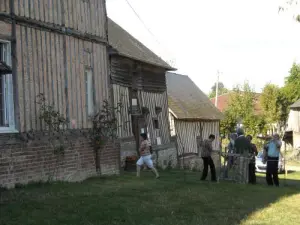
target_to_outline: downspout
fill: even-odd
[[[19,105],[18,90],[17,68],[17,64],[16,45],[16,22],[15,13],[14,0],[10,0],[9,4],[10,8],[10,16],[12,24],[11,27],[11,50],[12,68],[12,72],[13,92],[14,110],[15,124],[15,128],[21,132],[20,121]]]

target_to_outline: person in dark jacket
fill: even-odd
[[[249,169],[248,173],[249,171],[249,183],[252,184],[256,184],[255,164],[255,160],[256,160],[255,156],[257,156],[258,152],[256,145],[253,143],[252,142],[252,137],[251,135],[247,135],[246,139],[247,138],[250,142],[251,146],[250,158]]]
[[[211,180],[215,182],[216,180],[216,173],[215,166],[213,160],[211,156],[212,152],[212,143],[215,139],[215,135],[211,134],[209,137],[209,139],[204,140],[203,146],[201,154],[202,160],[203,158],[204,167],[202,175],[201,180],[205,180],[208,174],[208,166],[210,166],[211,176]]]
[[[249,140],[244,136],[244,132],[242,128],[238,128],[237,131],[238,138],[235,140],[235,148],[236,154],[239,154],[238,164],[239,166],[239,182],[244,183],[248,183],[248,176],[249,176],[248,172],[250,159],[249,158],[249,154],[251,151],[251,144]]]
[[[237,130],[237,134],[238,136],[236,140],[235,141],[235,152],[236,154],[240,154],[245,156],[248,155],[249,152],[251,152],[251,144],[249,140],[244,136],[244,132],[242,128],[238,128]]]

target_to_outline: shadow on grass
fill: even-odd
[[[157,181],[151,172],[143,172],[141,178],[136,178],[134,173],[125,173],[121,176],[102,179],[96,178],[89,179],[84,182],[71,184],[63,183],[46,184],[41,187],[30,186],[17,190],[3,192],[0,209],[0,224],[10,225],[15,224],[37,224],[41,225],[48,224],[87,224],[150,225],[184,225],[189,224],[194,225],[198,224],[230,225],[239,224],[246,218],[253,213],[271,205],[284,197],[292,196],[299,193],[299,189],[293,185],[277,188],[263,185],[264,177],[258,177],[260,185],[244,185],[225,182],[215,183],[199,181],[200,173],[173,170],[161,173],[161,178]]]

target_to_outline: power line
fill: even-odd
[[[139,15],[135,9],[133,7],[129,1],[130,0],[125,0],[128,5],[134,13],[139,20],[143,25],[144,27],[154,39],[158,44],[164,48],[166,52],[167,52],[171,55],[169,51],[168,52],[167,48],[162,45],[158,40],[154,34],[148,27],[141,17]],[[169,60],[172,61],[174,60]]]

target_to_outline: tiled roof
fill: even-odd
[[[229,93],[221,94],[223,95],[218,96],[218,103],[217,108],[222,112],[224,112],[227,108],[229,105],[231,96],[229,91]],[[256,93],[255,96],[254,111],[256,115],[257,115],[262,113],[262,108],[259,101],[260,94],[258,93]],[[213,104],[215,104],[215,98],[211,98],[213,99],[210,99]]]
[[[166,75],[167,87],[168,97],[168,101],[169,107],[178,119],[183,119],[206,120],[220,120],[223,118],[223,114],[213,105],[209,99],[196,85],[188,76],[167,72]]]
[[[289,107],[292,109],[300,109],[300,99],[298,100],[293,104]]]
[[[108,33],[109,43],[114,50],[115,50],[117,54],[143,62],[163,68],[169,70],[176,70],[158,56],[130,34],[116,23],[108,17]]]

